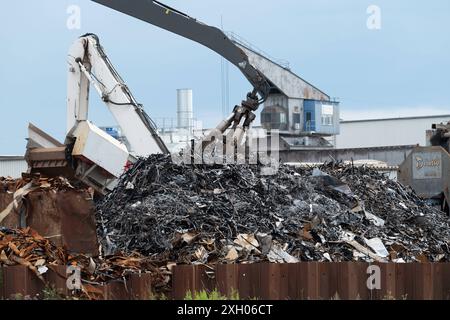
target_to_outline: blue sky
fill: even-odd
[[[341,99],[342,117],[346,119],[450,113],[450,0],[415,1],[399,0],[284,0],[276,1],[254,0],[167,0],[164,2],[208,24],[220,26],[222,17],[225,30],[233,31],[273,56],[290,62],[292,70],[330,95]],[[142,22],[105,8],[88,0],[16,0],[3,3],[0,12],[0,114],[3,133],[0,137],[0,154],[23,154],[28,122],[32,122],[62,141],[65,133],[66,57],[69,46],[80,35],[89,32],[98,34],[108,55],[139,101],[145,105],[148,113],[155,118],[176,117],[176,89],[188,87],[194,90],[194,113],[207,127],[215,124],[222,119],[220,57],[202,46]],[[251,86],[234,67],[230,66],[230,104],[239,103]],[[92,95],[90,117],[97,125],[110,125],[115,123],[98,98]],[[368,6],[373,4],[381,8],[381,30],[369,30],[366,26]],[[78,5],[81,9],[81,30],[70,30],[65,26],[69,16],[66,11],[69,5]]]

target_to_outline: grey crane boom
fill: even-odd
[[[92,0],[92,1],[164,29],[199,43],[211,49],[235,65],[244,75],[253,86],[253,92],[249,93],[246,100],[242,102],[241,106],[236,106],[232,116],[226,120],[228,127],[234,122],[234,129],[238,126],[241,120],[245,119],[242,125],[244,129],[248,127],[255,117],[253,113],[258,107],[266,99],[271,87],[266,77],[251,64],[248,57],[245,52],[229,39],[227,35],[220,29],[203,23],[188,15],[166,5],[158,1],[146,0]],[[225,126],[222,124],[221,129]]]

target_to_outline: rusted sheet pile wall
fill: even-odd
[[[369,289],[366,282],[371,275],[367,273],[369,264],[360,262],[325,263],[311,262],[292,264],[240,264],[218,265],[212,269],[204,266],[178,266],[174,268],[173,279],[173,298],[178,299],[183,299],[188,291],[194,292],[218,289],[222,294],[230,295],[235,289],[242,299],[321,299],[367,299],[378,300],[390,298],[401,299],[450,299],[450,263],[410,263],[404,264],[386,263],[376,264],[380,269],[380,289]]]
[[[362,299],[366,300],[397,299],[413,299],[417,300],[436,299],[450,299],[450,263],[419,263],[397,264],[392,263],[374,264],[380,267],[380,276],[379,289],[374,288],[370,290],[367,285],[367,281],[371,275],[367,273],[370,264],[359,262],[325,263],[306,262],[294,264],[241,264],[219,265],[214,267],[198,266],[177,266],[173,268],[172,289],[172,299],[184,299],[188,291],[197,292],[204,290],[219,290],[222,295],[230,295],[237,291],[241,299],[259,299],[280,300],[333,299]],[[151,299],[151,274],[135,274],[129,276],[124,280],[116,281],[103,285],[91,286],[85,285],[90,298],[111,300],[124,299]],[[42,295],[45,286],[30,270],[22,266],[0,268],[3,275],[0,288],[0,298],[28,297],[33,297],[37,294]],[[69,295],[66,285],[66,266],[58,266],[50,269],[44,276],[46,281],[57,289],[60,294]]]
[[[91,299],[108,300],[145,300],[151,298],[151,274],[134,274],[128,276],[124,279],[114,281],[101,285],[85,285],[85,291]],[[44,298],[43,293],[46,286],[42,281],[38,279],[34,273],[24,266],[0,267],[0,272],[3,276],[0,282],[0,299],[16,299],[33,298],[37,297]],[[70,296],[70,292],[67,288],[66,266],[53,266],[44,274],[44,278],[48,283],[47,288],[52,287],[62,297]]]
[[[21,213],[16,210],[10,213],[0,225],[9,228],[31,227],[44,237],[48,237],[54,243],[59,246],[64,246],[73,252],[91,254],[98,254],[98,244],[96,234],[95,215],[93,203],[88,192],[81,190],[39,190],[32,192],[25,197],[25,210]],[[0,190],[0,212],[8,206],[13,199],[13,194],[5,190]]]

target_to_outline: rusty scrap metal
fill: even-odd
[[[10,266],[18,264],[26,267],[36,274],[36,276],[44,282],[41,274],[45,272],[43,268],[46,265],[65,265],[67,262],[67,255],[63,249],[56,246],[33,230],[29,228],[22,230],[13,230],[1,227],[0,228],[0,265],[4,264]]]
[[[164,292],[169,290],[169,285],[171,273],[166,265],[161,265],[149,258],[136,253],[125,255],[118,254],[105,257],[91,257],[87,255],[70,253],[65,248],[56,246],[48,239],[40,235],[31,228],[21,229],[11,229],[0,227],[0,266],[11,266],[20,265],[24,266],[33,272],[43,283],[47,284],[42,275],[50,269],[54,269],[60,266],[76,266],[80,268],[82,279],[82,293],[87,297],[94,298],[95,294],[96,286],[116,281],[121,281],[126,277],[130,275],[141,274],[151,274],[151,286],[157,292]],[[67,274],[59,274],[60,277],[66,278]]]
[[[42,176],[25,174],[21,179],[10,179],[0,178],[0,226],[11,228],[22,228],[31,227],[43,236],[51,237],[55,244],[66,246],[70,250],[82,253],[98,254],[98,244],[96,235],[93,196],[93,190],[70,182],[65,177],[46,178]]]
[[[62,176],[54,177],[50,178],[43,176],[39,174],[31,174],[23,173],[22,178],[18,179],[14,179],[6,177],[0,177],[0,192],[13,193],[19,190],[29,184],[34,187],[43,190],[63,190],[74,189],[78,187],[78,185],[74,185],[70,183],[68,179]]]

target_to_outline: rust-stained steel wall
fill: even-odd
[[[415,263],[401,264],[389,263],[375,264],[380,267],[381,275],[381,290],[367,288],[367,281],[370,275],[367,271],[370,263],[354,262],[330,263],[304,262],[295,264],[241,264],[219,265],[212,269],[202,266],[178,266],[174,268],[172,284],[174,299],[183,299],[188,291],[194,292],[217,289],[223,294],[229,295],[233,290],[237,290],[241,299],[249,299],[253,298],[273,300],[282,299],[294,299],[298,300],[309,299],[362,299],[379,300],[388,298],[403,299],[450,299],[450,263]]]
[[[95,215],[93,202],[87,192],[76,190],[40,190],[28,194],[25,199],[26,211],[25,226],[21,225],[21,220],[20,213],[13,211],[0,225],[11,228],[30,227],[37,231],[41,236],[47,237],[58,246],[66,246],[70,251],[94,255],[98,254],[98,246],[96,234]],[[5,191],[0,191],[0,211],[7,207],[13,199],[12,194]]]
[[[94,298],[104,300],[146,300],[151,298],[151,274],[133,274],[119,280],[106,283],[108,284],[94,285],[89,285],[90,295]],[[0,267],[0,273],[4,275],[0,281],[0,299],[13,299],[29,297],[32,298],[39,296],[43,298],[43,292],[46,286],[42,281],[38,279],[34,273],[24,266]],[[43,275],[49,286],[53,287],[57,292],[63,296],[70,296],[70,292],[67,288],[66,282],[67,278],[65,266],[50,266],[49,270]]]
[[[299,300],[310,299],[352,299],[379,300],[388,298],[425,300],[432,299],[450,299],[450,263],[414,263],[402,264],[388,263],[374,264],[380,267],[381,274],[381,289],[368,289],[367,284],[369,263],[354,262],[330,263],[305,262],[294,264],[241,264],[219,265],[214,267],[200,266],[177,266],[173,268],[172,289],[172,298],[183,299],[188,291],[194,292],[217,289],[224,295],[231,295],[236,289],[241,299]],[[97,299],[151,299],[151,274],[137,274],[128,276],[125,280],[116,281],[90,288]],[[0,286],[0,297],[10,298],[19,293],[22,297],[42,294],[45,285],[28,269],[22,266],[0,268],[3,273],[3,286]],[[65,266],[53,266],[43,277],[63,294],[69,294],[66,288]]]

